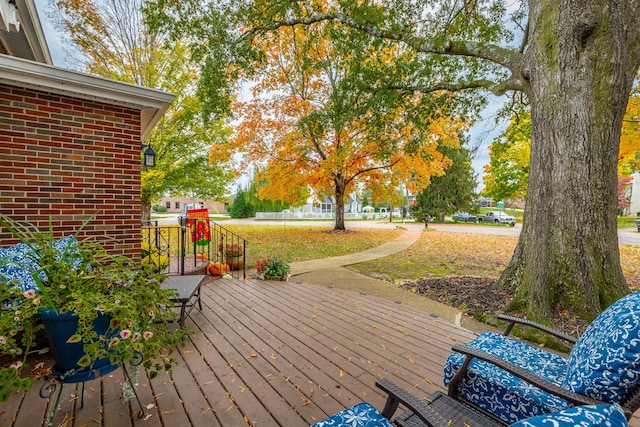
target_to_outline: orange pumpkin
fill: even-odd
[[[230,267],[226,264],[222,264],[218,261],[214,262],[216,263],[210,262],[208,266],[209,273],[215,276],[221,275],[223,271],[230,271]]]
[[[205,253],[199,253],[197,254],[196,255],[196,259],[199,259],[208,260],[208,255]]]

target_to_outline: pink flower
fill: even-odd
[[[16,369],[20,368],[23,364],[21,361],[14,361],[10,366],[11,368],[15,368]]]
[[[139,339],[143,336],[138,332],[135,332],[132,337],[132,341],[136,341],[141,340]]]
[[[31,289],[24,292],[23,295],[25,298],[30,299],[35,298],[36,294],[35,290]]]
[[[6,337],[2,336],[0,336],[0,344],[6,344],[6,341],[7,343]]]
[[[109,348],[113,348],[118,344],[119,340],[119,338],[115,337],[111,339],[108,345]]]
[[[149,331],[145,331],[143,335],[144,339],[147,340],[153,337],[153,332]]]
[[[126,339],[130,337],[131,336],[131,332],[132,331],[124,329],[126,330],[122,330],[120,333],[121,338]]]

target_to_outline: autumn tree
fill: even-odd
[[[162,89],[176,94],[176,98],[164,116],[149,135],[145,143],[151,145],[157,154],[156,167],[141,172],[141,198],[143,219],[149,219],[151,204],[166,193],[183,194],[198,198],[220,199],[225,196],[229,182],[234,178],[231,170],[209,161],[209,147],[229,137],[230,131],[223,121],[205,121],[201,114],[202,104],[196,93],[194,82],[199,78],[197,65],[189,59],[189,50],[182,40],[169,41],[167,35],[162,33],[151,33],[144,21],[142,10],[143,0],[100,0],[68,1],[56,0],[57,21],[70,40],[67,47],[83,65],[88,73],[147,87]]]
[[[483,178],[485,185],[482,194],[497,201],[518,198],[525,199],[529,173],[531,137],[531,117],[528,111],[522,111],[518,114],[513,114],[510,123],[503,133],[494,139],[489,148],[489,164],[484,167],[485,174]]]
[[[406,72],[395,77],[383,63],[377,75],[361,75],[374,87],[395,85],[398,89],[411,88],[426,94],[443,89],[481,97],[487,93],[524,92],[531,108],[532,133],[531,156],[524,224],[512,260],[501,276],[497,286],[515,289],[515,301],[525,303],[528,316],[549,323],[557,303],[563,303],[586,319],[592,319],[605,307],[629,291],[620,266],[617,232],[617,166],[622,120],[640,61],[640,3],[636,0],[521,1],[514,6],[505,0],[458,1],[444,0],[399,0],[392,2],[335,2],[251,0],[215,4],[198,0],[155,0],[153,19],[178,33],[187,32],[193,37],[194,54],[201,56],[207,69],[200,87],[210,95],[209,111],[221,111],[241,67],[250,58],[260,57],[259,47],[251,43],[255,38],[287,26],[312,25],[328,22],[340,27],[343,42],[353,42],[353,52],[364,51],[372,40],[398,45],[394,61],[404,64],[402,55],[411,50],[418,58]]]
[[[625,115],[623,119],[620,146],[620,151],[618,157],[619,174],[625,178],[635,171],[640,171],[640,71],[636,79],[636,86],[629,99]]]
[[[413,192],[425,187],[432,175],[441,175],[452,161],[437,147],[458,145],[458,132],[466,124],[449,114],[452,110],[445,105],[452,97],[448,94],[417,96],[410,91],[402,93],[380,89],[376,92],[362,85],[358,78],[359,73],[366,73],[391,56],[394,47],[368,45],[365,54],[355,53],[340,43],[333,23],[312,27],[285,27],[254,41],[264,53],[264,61],[252,90],[252,100],[235,106],[241,122],[237,127],[237,138],[225,144],[218,144],[211,153],[224,159],[242,153],[239,170],[246,170],[249,165],[262,165],[255,179],[266,184],[258,188],[259,197],[281,200],[298,205],[307,199],[300,199],[300,189],[310,187],[318,197],[333,196],[336,210],[335,230],[344,230],[345,200],[358,183],[366,183],[376,194],[389,194],[402,182]],[[423,112],[428,108],[434,109],[431,113]]]

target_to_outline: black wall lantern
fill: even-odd
[[[155,167],[156,161],[156,153],[151,146],[151,145],[146,144],[142,144],[142,156],[143,166],[146,167]]]

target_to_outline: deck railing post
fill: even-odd
[[[180,240],[179,245],[180,243],[180,256],[179,271],[180,275],[184,275],[185,269],[185,263],[184,263],[186,255],[186,227],[183,225],[181,225]]]

